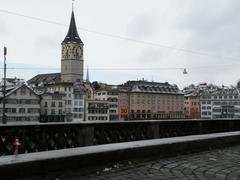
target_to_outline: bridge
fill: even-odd
[[[240,131],[240,121],[237,119],[224,119],[222,120],[163,120],[159,121],[155,120],[147,121],[128,121],[104,123],[57,123],[35,124],[9,125],[0,125],[0,176],[8,178],[10,173],[12,177],[25,177],[39,175],[43,173],[48,174],[59,171],[87,167],[100,166],[112,162],[127,161],[133,159],[140,159],[155,156],[168,157],[187,153],[198,152],[212,148],[221,148],[226,146],[239,144]],[[13,143],[17,138],[21,144],[19,151],[20,155],[16,156],[13,155],[15,148]]]

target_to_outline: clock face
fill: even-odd
[[[81,58],[83,54],[82,51],[82,47],[81,46],[77,46],[75,50],[75,53],[77,58]]]
[[[70,49],[68,45],[64,45],[62,48],[62,58],[64,59],[68,58],[68,57],[70,54]]]
[[[62,59],[77,59],[82,58],[83,54],[82,51],[82,47],[78,45],[74,45],[66,44],[68,45],[64,45],[62,48]]]

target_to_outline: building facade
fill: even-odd
[[[56,92],[54,93],[45,93],[41,95],[41,122],[64,122],[65,120],[65,94]]]
[[[34,91],[24,84],[21,85],[9,88],[6,89],[6,97],[5,101],[6,105],[5,107],[6,117],[7,123],[36,123],[40,121],[40,96],[37,95]],[[1,91],[0,102],[0,119],[2,122],[3,108],[3,95]]]
[[[222,119],[231,118],[240,118],[240,97],[239,92],[237,88],[227,88],[221,87],[223,88],[219,88],[214,91],[205,91],[205,92],[201,94],[200,100],[201,108],[201,118],[204,119],[219,119],[224,118]]]
[[[176,85],[171,85],[167,83],[147,82],[149,81],[129,81],[123,85],[120,86],[119,99],[119,118],[122,119],[173,119],[184,118],[184,97],[183,95]]]
[[[117,120],[119,119],[118,106],[119,93],[117,89],[110,87],[106,88],[104,88],[96,91],[94,94],[94,99],[99,100],[108,101],[109,103],[109,116],[110,120]]]
[[[84,119],[84,104],[85,94],[85,90],[84,88],[80,86],[81,87],[75,87],[73,90],[72,111],[71,110],[73,121],[74,122],[82,122]]]
[[[80,83],[76,84],[65,82],[60,82],[62,83],[57,83],[50,85],[47,86],[47,92],[56,93],[56,92],[60,93],[65,94],[65,110],[66,116],[65,120],[67,121],[80,122],[84,120],[84,104],[85,96],[86,98],[88,93],[87,93],[89,88],[85,88],[85,84],[84,83]]]
[[[96,100],[91,100],[89,99],[85,101],[85,120],[83,121],[90,122],[105,122],[109,121],[109,103],[108,101]]]
[[[184,95],[184,108],[185,118],[192,119],[199,119],[201,116],[200,99],[200,97],[196,94],[188,94]]]

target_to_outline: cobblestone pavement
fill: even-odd
[[[124,162],[112,164],[104,167],[93,169],[91,171],[87,171],[77,170],[66,172],[63,174],[60,173],[53,178],[56,180],[81,180],[79,179],[88,180],[101,180],[106,179],[117,180],[134,179],[147,180],[151,179],[155,180],[170,179],[180,179],[184,180],[189,179],[193,180],[198,179],[215,180],[224,180],[228,179],[231,180],[240,179],[240,146],[235,146],[237,147],[233,147],[217,150],[213,150],[205,152],[193,154],[183,155],[175,157],[167,158],[153,158],[135,161]],[[46,179],[53,179],[50,177]]]

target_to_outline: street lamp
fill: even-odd
[[[7,49],[8,48],[4,47],[4,77],[3,81],[4,79],[3,90],[3,112],[2,119],[2,123],[5,124],[7,123],[6,112],[5,104],[6,102],[5,103],[6,93],[6,61]]]
[[[184,68],[183,73],[183,74],[187,74],[187,72],[186,68]]]

